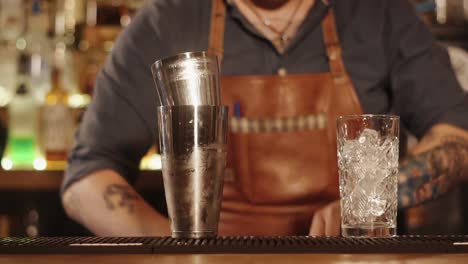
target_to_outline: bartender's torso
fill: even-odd
[[[230,151],[220,227],[220,234],[266,235],[279,234],[306,234],[315,210],[339,198],[334,123],[337,116],[343,114],[357,114],[363,111],[376,114],[387,113],[392,110],[394,96],[390,87],[391,65],[399,48],[400,40],[394,38],[394,27],[401,27],[396,20],[391,20],[389,13],[401,8],[408,13],[410,6],[404,6],[407,0],[388,1],[343,1],[335,0],[329,6],[322,1],[316,1],[284,53],[279,53],[267,38],[255,29],[231,1],[223,1],[226,5],[222,31],[215,33],[223,40],[218,49],[223,51],[221,67],[223,103],[231,107],[231,120],[235,121],[234,106],[239,103],[242,119],[237,120],[241,129],[245,120],[248,130],[230,134]],[[162,25],[176,24],[167,33],[162,26],[158,35],[165,37],[161,41],[162,49],[169,49],[171,54],[209,48],[212,34],[212,1],[191,2],[183,5],[170,1],[155,1],[159,14],[158,23]],[[327,36],[335,35],[339,58],[337,63],[330,63],[330,51],[327,45]],[[345,71],[346,82],[336,81],[336,64]],[[333,10],[333,28],[323,26],[323,22]],[[404,43],[410,54],[421,47],[412,48],[409,41]],[[170,16],[166,11],[181,11],[176,17]],[[260,126],[265,126],[259,131],[254,131]],[[324,116],[326,125],[321,124]],[[289,131],[289,124],[295,129]],[[421,39],[430,43],[430,39]]]
[[[320,24],[329,70],[321,73],[287,74],[284,70],[272,75],[258,75],[252,74],[221,76],[221,87],[222,103],[231,108],[230,121],[230,132],[228,138],[228,161],[225,179],[220,225],[220,235],[290,235],[307,234],[314,213],[321,207],[339,198],[336,153],[336,132],[335,120],[338,115],[363,113],[353,86],[342,60],[342,50],[337,31],[333,9],[327,7],[325,16],[321,16]],[[213,0],[210,30],[209,51],[218,55],[219,60],[224,60],[226,8],[223,0]]]

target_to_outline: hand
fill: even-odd
[[[320,209],[314,215],[309,233],[309,235],[314,236],[340,236],[341,223],[340,206],[340,201],[338,200],[332,203],[331,203]]]

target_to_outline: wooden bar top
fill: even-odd
[[[178,255],[151,255],[146,255],[0,255],[0,263],[16,264],[21,263],[50,264],[56,264],[60,263],[75,264],[81,263],[122,264],[195,264],[255,264],[266,263],[270,264],[283,263],[300,263],[347,264],[355,263],[410,264],[417,264],[422,263],[427,264],[468,263],[468,254],[449,254],[445,255],[433,254],[419,254],[401,255],[397,254],[379,255],[363,255],[358,254],[354,255],[332,254],[226,254]]]
[[[63,170],[48,170],[44,171],[22,170],[12,170],[10,171],[0,170],[0,191],[50,191],[55,192],[59,190],[62,183],[64,172]],[[139,173],[141,175],[135,184],[136,189],[163,189],[162,174],[160,170],[144,170]]]

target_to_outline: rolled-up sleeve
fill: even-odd
[[[62,191],[83,177],[97,170],[110,169],[116,171],[130,182],[134,181],[138,175],[140,159],[155,142],[156,128],[156,108],[159,102],[152,78],[150,68],[151,63],[156,59],[160,58],[162,47],[158,38],[159,34],[155,29],[155,23],[158,23],[158,16],[154,9],[158,8],[153,4],[147,4],[118,38],[111,54],[107,60],[103,69],[97,77],[93,99],[86,111],[81,124],[76,134],[76,143],[69,156],[68,163],[62,187]]]
[[[396,113],[400,115],[404,123],[417,137],[421,137],[434,125],[438,123],[448,123],[468,130],[468,98],[463,92],[456,78],[450,62],[446,48],[438,44],[427,26],[418,18],[410,4],[405,0],[389,0],[388,16],[389,20],[389,41],[392,53],[391,77],[391,91],[393,103]]]

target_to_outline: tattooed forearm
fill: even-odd
[[[126,208],[129,213],[133,213],[135,201],[139,199],[139,196],[128,186],[120,184],[109,184],[106,188],[103,194],[103,197],[106,203],[107,209],[114,210],[120,208]]]
[[[441,143],[435,147],[423,153],[411,157],[400,165],[399,182],[399,207],[405,207],[414,206],[424,202],[435,198],[444,193],[457,183],[464,177],[468,176],[468,139],[456,136],[446,136],[441,139]]]

